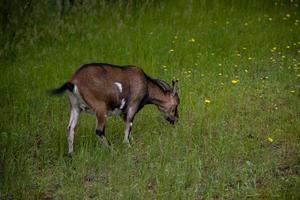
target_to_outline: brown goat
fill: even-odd
[[[71,107],[70,121],[68,127],[68,151],[71,155],[73,151],[74,130],[78,121],[79,116],[81,112],[88,112],[96,115],[97,120],[96,129],[96,133],[100,138],[102,145],[110,146],[105,136],[105,126],[106,118],[111,115],[121,115],[126,123],[124,140],[130,147],[131,131],[132,123],[135,115],[145,104],[153,104],[157,106],[159,110],[163,113],[166,120],[173,124],[177,121],[178,117],[177,109],[179,102],[179,98],[176,90],[177,80],[172,82],[172,87],[164,81],[157,79],[153,79],[146,75],[142,69],[134,66],[119,66],[110,64],[98,63],[86,64],[80,67],[71,78],[71,79],[59,88],[52,90],[50,94],[59,94],[67,90]]]

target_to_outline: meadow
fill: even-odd
[[[1,14],[0,81],[0,199],[196,199],[300,199],[300,51],[300,0],[239,1],[235,0],[121,1],[76,1],[71,9],[67,1],[63,12],[56,1],[7,1],[0,3]],[[179,106],[179,121],[174,127],[165,122],[155,106],[147,106],[137,114],[133,128],[133,144],[131,149],[122,143],[124,124],[121,118],[113,117],[108,120],[106,134],[113,146],[113,152],[101,147],[95,133],[95,116],[81,114],[75,137],[73,158],[67,156],[66,130],[69,118],[69,105],[66,95],[59,97],[48,97],[47,90],[63,84],[82,63],[103,62],[122,65],[129,64],[140,66],[150,76],[171,82],[172,78],[179,79],[179,94],[181,102]]]

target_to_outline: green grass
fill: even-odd
[[[1,110],[0,125],[0,199],[250,199],[300,199],[300,193],[300,131],[300,26],[299,1],[207,1],[132,1],[125,3],[121,1],[79,4],[61,16],[55,2],[42,3],[36,0],[27,7],[15,6],[8,20],[2,23],[0,59],[1,72],[0,79],[0,106]],[[114,151],[110,152],[100,147],[94,131],[95,125],[94,116],[82,114],[76,131],[74,155],[72,159],[67,158],[66,128],[69,116],[69,108],[67,97],[51,98],[45,94],[47,90],[58,86],[68,79],[79,65],[91,62],[105,62],[117,64],[134,64],[141,67],[151,76],[170,81],[175,76],[179,81],[181,103],[179,107],[180,121],[174,127],[163,121],[161,115],[154,106],[146,106],[136,117],[133,128],[134,145],[129,149],[122,143],[124,124],[120,118],[110,118],[107,126],[107,137],[112,142]],[[236,85],[231,80],[240,80]],[[274,142],[268,141],[269,136]]]

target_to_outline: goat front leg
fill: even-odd
[[[125,118],[125,130],[124,143],[126,143],[130,148],[131,146],[131,144],[130,143],[132,139],[131,135],[131,131],[133,123],[133,120],[137,110],[135,106],[133,106],[129,107],[129,108]]]

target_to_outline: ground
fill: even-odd
[[[18,3],[14,1],[2,5],[0,61],[1,65],[0,84],[1,111],[0,124],[0,199],[249,199],[300,199],[300,193],[300,133],[300,28],[299,1],[236,1],[156,1],[128,1],[77,2],[70,10],[66,0],[65,9],[59,8],[55,1]],[[131,149],[122,143],[124,125],[121,118],[110,118],[106,129],[108,138],[113,145],[113,152],[100,147],[95,132],[95,116],[82,114],[76,131],[74,154],[72,158],[67,157],[66,129],[69,116],[69,105],[66,95],[59,97],[49,97],[46,91],[64,83],[80,65],[88,62],[104,62],[116,64],[133,64],[139,66],[152,77],[163,79],[169,82],[174,78],[179,80],[179,94],[181,101],[179,108],[179,122],[174,126],[169,125],[154,106],[147,106],[136,116],[133,128],[134,141]]]

